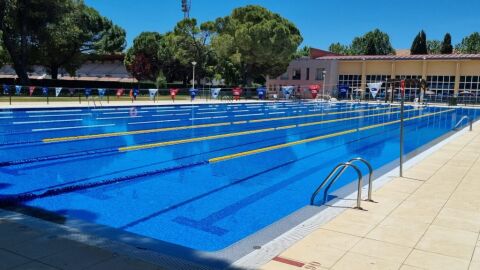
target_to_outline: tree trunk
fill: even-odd
[[[27,72],[27,66],[25,62],[23,62],[24,59],[16,49],[16,45],[11,40],[7,38],[5,34],[3,36],[3,40],[5,47],[9,53],[11,60],[13,64],[13,67],[19,79],[20,84],[24,84],[23,85],[27,84],[29,80]]]
[[[56,80],[58,79],[58,74],[59,68],[56,66],[52,66],[50,67],[51,79]]]

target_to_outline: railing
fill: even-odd
[[[464,119],[469,121],[469,126],[470,126],[469,130],[472,131],[473,129],[473,123],[472,119],[468,116],[466,116],[466,115],[462,117],[457,123],[454,127],[453,130],[458,130],[458,129],[462,123]]]
[[[355,209],[362,209],[361,204],[361,200],[362,180],[363,176],[360,170],[357,166],[351,163],[359,161],[363,163],[367,166],[369,170],[368,191],[368,197],[366,201],[373,202],[372,195],[372,189],[373,169],[370,163],[362,158],[358,157],[354,158],[347,162],[338,164],[330,173],[319,186],[312,195],[310,200],[310,204],[314,205],[316,197],[321,190],[326,186],[324,193],[323,200],[324,204],[327,200],[328,192],[331,187],[335,182],[345,171],[348,167],[352,167],[356,172],[358,177],[357,188],[357,204]]]
[[[358,167],[352,164],[347,162],[348,163],[341,163],[336,166],[327,177],[315,191],[312,195],[310,200],[310,204],[313,205],[316,197],[322,188],[330,181],[335,182],[341,175],[345,170],[347,167],[351,167],[356,171],[358,178],[358,183],[357,204],[356,209],[362,209],[361,206],[361,181],[363,177],[361,172],[358,168]],[[325,196],[324,198],[324,204],[325,202]]]

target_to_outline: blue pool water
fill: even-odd
[[[368,160],[377,169],[398,159],[399,107],[380,104],[352,104],[348,103],[328,104],[307,102],[294,103],[191,105],[135,107],[130,108],[5,110],[0,112],[0,203],[17,203],[123,230],[196,250],[215,251],[225,248],[283,218],[308,204],[312,192],[336,164],[359,156]],[[465,114],[476,120],[479,116],[477,110],[433,107],[419,108],[407,106],[405,110],[405,153],[410,153],[449,132],[458,120]],[[355,180],[353,173],[347,173],[331,189],[337,189]]]

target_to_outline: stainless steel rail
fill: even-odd
[[[465,119],[469,121],[470,128],[469,129],[471,132],[473,129],[473,123],[472,119],[468,116],[467,117],[466,115],[462,117],[457,123],[454,127],[453,130],[458,130],[458,129],[461,124]]]
[[[336,166],[313,193],[310,199],[310,204],[314,206],[315,199],[318,194],[327,183],[329,184],[328,187],[330,187],[343,173],[348,167],[352,167],[356,172],[358,177],[357,186],[357,204],[355,208],[362,210],[361,203],[361,198],[362,180],[363,176],[359,168],[351,163],[347,162],[345,163],[341,163]],[[324,204],[326,200],[326,191],[324,194]]]

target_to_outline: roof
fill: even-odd
[[[375,60],[470,60],[474,59],[476,60],[480,60],[480,54],[436,54],[434,55],[360,55],[338,56],[325,56],[316,58],[316,59],[327,60],[348,60],[352,61]]]
[[[336,54],[332,52],[315,48],[310,48],[310,58],[313,59],[326,56],[341,56],[338,54]]]
[[[411,55],[411,53],[410,49],[396,49],[395,51],[395,55],[400,56],[407,56]]]

